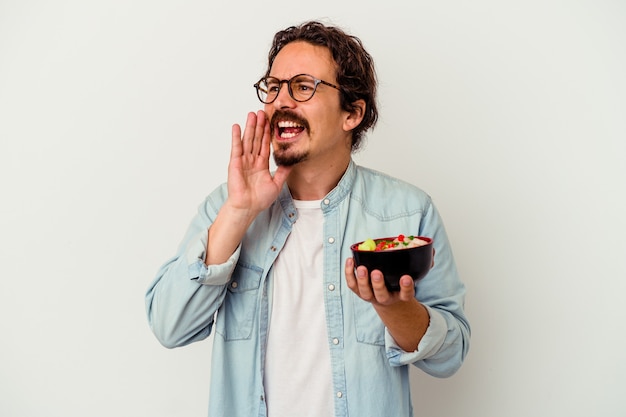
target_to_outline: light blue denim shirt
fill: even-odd
[[[358,166],[352,160],[339,184],[322,200],[324,268],[324,298],[336,417],[413,416],[408,370],[409,363],[434,376],[447,377],[459,369],[469,348],[470,327],[463,311],[465,288],[459,278],[443,223],[429,196],[415,186],[375,171]],[[162,266],[146,295],[147,316],[152,330],[160,342],[169,349],[205,339],[215,329],[212,359],[209,416],[247,417],[267,415],[263,382],[264,361],[271,302],[272,267],[285,242],[298,215],[286,185],[274,204],[258,216],[247,232],[239,247],[225,264],[206,267],[203,263],[208,231],[227,195],[225,183],[207,197],[192,221],[176,255]],[[416,298],[426,306],[430,316],[430,324],[416,351],[407,353],[398,347],[370,304],[357,297],[346,285],[343,267],[346,259],[351,256],[350,244],[370,237],[391,236],[412,234],[433,237],[436,252],[434,268],[416,286]]]

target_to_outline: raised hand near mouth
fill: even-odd
[[[232,128],[232,138],[230,160],[228,168],[228,197],[210,228],[208,237],[207,250],[205,261],[206,265],[223,263],[230,257],[239,244],[247,229],[257,215],[272,204],[276,199],[292,168],[279,166],[272,177],[269,167],[270,147],[271,140],[269,123],[265,113],[260,110],[256,114],[252,112],[248,113],[245,129],[242,136],[240,126],[236,123]]]
[[[270,125],[264,112],[260,109],[257,114],[251,112],[248,115],[243,136],[239,125],[235,124],[232,129],[232,140],[230,160],[228,171],[228,188],[229,194],[227,203],[238,209],[249,210],[255,216],[261,211],[267,208],[277,197],[291,169],[283,166],[278,167],[273,177],[269,170],[270,146],[271,139],[270,134]]]

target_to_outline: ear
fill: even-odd
[[[359,99],[352,103],[354,109],[349,113],[344,121],[343,127],[345,131],[351,131],[359,125],[363,119],[365,112],[366,108],[366,104],[363,99]]]

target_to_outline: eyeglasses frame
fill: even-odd
[[[305,102],[311,100],[315,94],[320,83],[341,91],[340,87],[326,81],[317,78],[309,74],[303,74],[305,73],[295,75],[289,79],[279,79],[275,77],[270,77],[270,76],[261,78],[258,82],[253,85],[256,90],[258,99],[265,104],[270,104],[274,102],[278,96],[282,87],[283,82],[287,84],[288,92],[290,96],[294,101],[299,102]],[[314,81],[314,88],[312,93],[310,97],[304,100],[300,100],[295,98],[291,86],[291,81],[300,76],[306,76],[311,77]],[[261,88],[260,83],[264,80],[270,79],[271,78],[277,80],[279,84],[278,91],[275,97],[270,101],[264,101],[261,97]]]

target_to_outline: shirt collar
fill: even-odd
[[[324,213],[333,209],[338,205],[350,194],[356,177],[356,165],[351,158],[349,164],[338,184],[321,200],[321,207]],[[284,212],[294,221],[297,216],[292,197],[287,184],[285,183],[278,198],[280,204]],[[289,213],[295,213],[291,215],[291,217]]]

